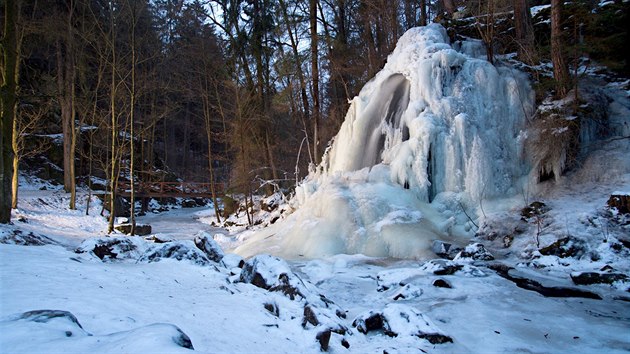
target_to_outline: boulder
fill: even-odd
[[[145,251],[148,245],[143,240],[138,238],[118,237],[102,237],[85,240],[75,251],[77,253],[89,253],[96,256],[103,261],[117,259],[117,260],[126,259],[138,259]]]
[[[152,228],[150,225],[136,224],[134,228],[134,235],[141,236],[145,236],[151,234],[152,230]],[[132,225],[130,224],[123,224],[115,226],[115,229],[125,234],[131,234]]]
[[[535,201],[525,207],[521,210],[521,214],[522,220],[527,221],[532,218],[543,215],[543,214],[547,213],[550,209],[544,202]]]
[[[460,262],[465,261],[463,262],[476,261],[489,261],[494,260],[494,256],[488,251],[485,248],[481,243],[474,243],[467,246],[463,251],[459,252],[453,260],[456,262]]]
[[[434,287],[447,288],[452,288],[452,285],[451,287],[450,283],[443,279],[435,279],[432,284]]]
[[[455,263],[454,261],[445,260],[441,259],[433,259],[435,260],[430,260],[422,264],[421,269],[427,272],[437,275],[451,275],[463,268],[463,265]]]
[[[6,233],[0,233],[0,243],[9,244],[29,246],[40,246],[50,244],[59,244],[51,238],[41,235],[37,235],[32,232],[26,233],[18,229],[14,230],[7,230]]]
[[[606,272],[574,272],[570,274],[570,275],[573,282],[577,285],[607,284],[611,284],[617,281],[627,281],[629,277],[624,274],[620,273]]]
[[[406,284],[396,291],[394,295],[393,294],[392,299],[396,301],[399,300],[406,300],[416,298],[422,295],[423,294],[423,290],[417,286],[412,284]]]
[[[543,255],[552,256],[556,256],[561,258],[565,258],[569,257],[581,259],[587,252],[587,247],[586,243],[582,240],[575,238],[571,236],[566,237],[562,238],[551,244],[547,246],[540,249],[539,252]]]
[[[195,237],[194,242],[197,248],[204,252],[208,258],[213,261],[218,263],[222,260],[224,256],[224,252],[214,239],[209,234],[204,232],[201,232]]]
[[[612,209],[615,208],[618,213],[623,214],[630,214],[630,193],[614,192],[610,197],[607,202],[608,207]]]
[[[244,283],[249,283],[261,288],[271,291],[281,292],[293,300],[297,297],[303,298],[307,297],[302,292],[303,285],[301,280],[291,272],[289,265],[283,259],[268,255],[258,255],[245,262],[240,275],[240,281]]]
[[[157,262],[163,259],[174,259],[179,261],[186,260],[198,265],[203,266],[209,265],[211,262],[206,255],[202,251],[198,249],[192,241],[184,240],[186,241],[181,241],[165,243],[151,249],[138,260],[140,262]]]
[[[432,321],[412,307],[401,304],[392,303],[387,305],[383,310],[379,311],[371,310],[358,316],[353,322],[353,326],[361,333],[366,334],[372,331],[382,330],[384,334],[392,337],[403,336],[415,336],[427,340],[433,344],[440,344],[452,342],[452,338],[442,333],[432,322]]]
[[[434,240],[432,244],[432,251],[438,256],[447,259],[451,260],[463,249],[452,245],[452,244],[442,241],[438,240]]]

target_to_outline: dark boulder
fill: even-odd
[[[424,270],[432,273],[436,275],[451,275],[463,268],[463,265],[456,263],[452,261],[440,259],[433,259],[435,260],[430,260],[424,263],[421,267]]]
[[[450,283],[443,279],[437,279],[431,284],[435,287],[446,288],[452,288],[452,286],[450,284]]]
[[[133,227],[134,235],[141,236],[145,236],[151,234],[152,230],[152,228],[150,225],[136,224],[134,228]],[[125,234],[126,234],[130,235],[132,230],[132,225],[130,224],[123,224],[115,226],[115,229]]]
[[[616,209],[618,213],[623,214],[630,214],[630,194],[626,193],[613,193],[607,202],[608,207],[612,209]]]
[[[532,218],[541,216],[549,211],[550,209],[544,202],[535,201],[530,204],[526,207],[521,210],[521,214],[522,220],[527,221]]]

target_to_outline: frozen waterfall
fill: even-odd
[[[326,154],[323,162],[297,189],[293,201],[296,211],[278,224],[245,236],[248,240],[235,251],[244,255],[265,252],[292,258],[300,256],[316,257],[340,253],[360,253],[373,256],[388,256],[404,258],[422,258],[429,255],[428,247],[433,239],[444,239],[469,232],[468,217],[461,212],[464,205],[474,209],[479,201],[517,193],[518,182],[529,171],[522,157],[522,132],[527,116],[533,111],[533,93],[524,74],[508,67],[494,66],[485,60],[473,56],[475,44],[470,42],[459,45],[460,52],[450,45],[444,28],[436,24],[411,29],[402,36],[384,68],[369,82],[353,100],[340,130]]]

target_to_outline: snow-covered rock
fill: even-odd
[[[157,262],[163,259],[187,260],[195,264],[203,266],[209,265],[213,263],[207,256],[206,253],[201,250],[190,240],[184,240],[180,241],[170,242],[157,245],[153,247],[138,259],[139,262]]]
[[[401,336],[416,336],[420,338],[428,340],[431,344],[439,344],[453,342],[452,338],[446,335],[430,320],[424,315],[412,307],[406,305],[393,303],[387,305],[384,309],[379,311],[371,310],[360,315],[354,320],[353,325],[361,333],[366,334],[371,331],[382,330],[386,335],[394,337]]]
[[[133,237],[100,237],[98,238],[90,238],[81,243],[75,250],[76,253],[88,253],[93,255],[104,261],[129,259],[136,260],[140,258],[149,248],[149,244],[141,238]]]
[[[195,237],[194,242],[197,247],[204,252],[209,259],[215,262],[219,262],[224,258],[224,253],[220,246],[216,242],[211,235],[205,232],[201,232]]]

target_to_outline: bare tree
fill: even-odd
[[[551,53],[554,76],[556,83],[556,97],[565,97],[569,88],[570,79],[565,57],[562,36],[562,18],[563,0],[551,0]]]
[[[528,0],[513,0],[514,14],[514,20],[516,36],[515,40],[518,47],[518,55],[521,60],[526,63],[532,65],[536,63],[537,59],[534,37],[534,31],[532,23],[529,2]]]
[[[12,199],[11,188],[13,171],[12,166],[14,150],[12,145],[13,137],[13,127],[16,116],[16,112],[18,85],[20,54],[20,46],[17,28],[20,8],[18,0],[4,2],[4,34],[2,38],[2,44],[1,48],[3,52],[1,78],[2,76],[2,84],[0,87],[0,109],[2,116],[0,122],[0,149],[2,150],[0,154],[0,179],[2,184],[0,188],[0,223],[9,223],[11,216],[11,205]]]

